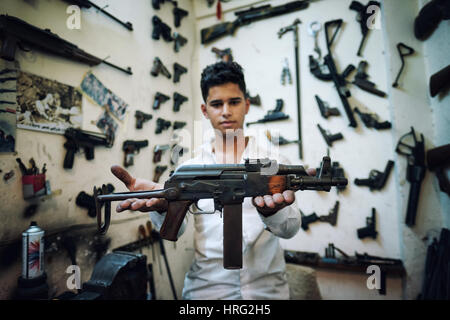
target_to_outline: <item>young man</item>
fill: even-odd
[[[283,251],[279,243],[279,238],[291,238],[298,232],[301,223],[299,211],[295,205],[295,192],[286,191],[281,194],[268,195],[243,200],[243,268],[236,270],[223,269],[223,222],[219,214],[194,214],[194,235],[195,257],[190,269],[186,274],[183,291],[183,299],[289,299],[289,291],[285,271],[285,264]],[[211,143],[204,145],[199,156],[189,160],[183,164],[242,163],[244,158],[254,158],[250,154],[262,155],[261,149],[252,138],[244,136],[243,128],[245,116],[249,110],[250,103],[245,95],[246,89],[242,68],[236,63],[220,62],[206,67],[202,74],[201,87],[204,103],[201,107],[204,116],[209,119],[215,133],[215,138]],[[136,199],[129,199],[119,203],[116,212],[128,210],[151,211],[150,216],[156,228],[160,228],[164,219],[168,201],[161,199],[140,200]],[[130,191],[162,189],[163,185],[132,177],[122,167],[114,166],[110,169],[127,187]],[[214,211],[213,199],[199,200],[196,210]],[[186,218],[178,236],[184,233],[186,223]],[[274,159],[283,164],[287,163],[287,159]]]

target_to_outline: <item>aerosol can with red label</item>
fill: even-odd
[[[32,221],[29,228],[22,233],[22,273],[18,280],[18,285],[15,298],[28,300],[31,299],[47,299],[49,287],[46,281],[47,277],[46,273],[44,271],[44,230],[38,227],[36,222]]]
[[[44,236],[45,232],[41,228],[37,226],[37,222],[32,221],[29,228],[22,233],[22,279],[32,279],[37,278],[43,275],[44,271]]]

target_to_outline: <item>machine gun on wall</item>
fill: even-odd
[[[281,15],[308,8],[310,1],[293,1],[283,5],[272,7],[269,5],[253,8],[253,7],[247,10],[236,12],[237,18],[235,21],[218,24],[201,30],[201,43],[206,44],[227,35],[233,35],[239,27],[261,20]]]

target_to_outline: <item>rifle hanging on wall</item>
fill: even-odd
[[[300,1],[294,1],[278,6],[273,7],[270,5],[266,5],[254,8],[254,6],[247,10],[236,12],[237,19],[232,22],[226,22],[214,25],[210,27],[201,30],[201,43],[206,44],[227,35],[233,35],[239,27],[261,20],[281,15],[308,8],[310,1],[308,0],[304,0]]]

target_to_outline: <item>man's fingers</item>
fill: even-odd
[[[283,195],[284,200],[288,205],[292,204],[295,200],[295,192],[291,190],[288,190],[284,191],[282,195]]]
[[[264,207],[264,199],[260,196],[258,196],[254,198],[254,203],[259,207]]]
[[[272,195],[272,200],[277,204],[281,204],[286,201],[285,200],[285,199],[283,195],[279,193]]]
[[[272,196],[268,195],[265,195],[264,198],[265,205],[270,208],[274,208],[275,207],[275,203]]]
[[[128,189],[130,189],[131,186],[133,186],[135,180],[125,169],[118,165],[113,165],[111,168],[111,172],[119,179],[123,182]]]

